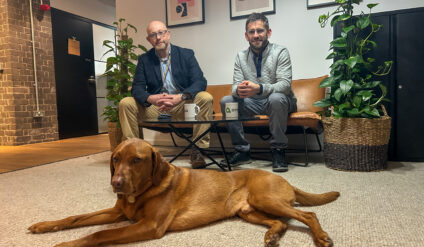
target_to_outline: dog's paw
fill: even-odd
[[[60,230],[59,226],[56,225],[51,222],[47,221],[45,222],[41,222],[34,224],[27,229],[32,233],[42,233],[56,231]]]
[[[71,241],[69,242],[64,242],[56,245],[53,247],[75,247],[80,246],[74,242],[76,241]]]
[[[267,247],[278,247],[279,245],[279,243],[280,235],[276,233],[272,234],[266,234],[264,246]]]
[[[318,247],[331,247],[333,246],[333,242],[331,238],[326,234],[324,235],[326,236],[321,237],[321,238],[316,240],[315,242]]]

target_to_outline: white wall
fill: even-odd
[[[50,6],[76,15],[77,15],[109,25],[112,25],[116,18],[115,0],[50,0]]]
[[[171,42],[177,45],[193,49],[209,84],[222,84],[231,83],[235,55],[239,50],[246,49],[248,45],[244,37],[244,30],[245,20],[230,20],[229,0],[205,0],[205,24],[201,24],[183,27],[170,28],[172,37]],[[331,11],[336,7],[330,7],[307,10],[306,5],[306,0],[276,0],[276,14],[268,15],[270,26],[273,32],[270,41],[284,45],[290,50],[293,67],[293,79],[316,77],[329,73],[330,62],[324,59],[328,54],[329,43],[332,38],[332,31],[331,27],[321,28],[317,20],[321,14]],[[145,39],[145,27],[149,21],[156,19],[166,22],[165,1],[143,0],[121,0],[116,2],[116,12],[117,18],[125,18],[130,23],[136,26],[139,31],[134,39],[147,47],[151,47]],[[373,12],[378,12],[419,7],[424,7],[424,0],[385,0],[373,1],[365,0],[362,9],[367,12],[366,4],[380,2],[379,6],[375,7]]]

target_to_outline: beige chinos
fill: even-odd
[[[139,122],[145,119],[155,119],[162,113],[158,111],[158,107],[153,105],[146,107],[137,104],[133,97],[126,97],[119,102],[119,117],[123,134],[123,140],[131,138],[140,138],[139,126]],[[195,98],[191,100],[186,100],[181,102],[171,110],[168,114],[180,118],[184,118],[184,103],[194,103],[198,105],[200,109],[198,116],[204,118],[213,114],[212,106],[213,96],[207,92],[203,91],[196,94]],[[193,124],[193,140],[195,139],[207,130],[210,126],[210,124]],[[208,148],[210,141],[210,134],[208,133],[199,140],[196,144],[201,148]]]

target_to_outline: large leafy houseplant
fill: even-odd
[[[331,91],[323,100],[317,101],[314,105],[325,108],[322,121],[324,126],[324,157],[326,165],[331,168],[339,170],[360,171],[368,171],[381,170],[387,168],[387,157],[388,143],[390,138],[391,120],[382,106],[382,102],[386,100],[386,87],[376,78],[389,74],[393,61],[387,61],[380,65],[375,65],[375,59],[370,55],[370,51],[378,45],[371,39],[374,33],[378,32],[383,26],[373,23],[370,18],[371,9],[378,4],[368,4],[369,13],[365,14],[353,15],[354,5],[359,5],[362,0],[335,0],[338,4],[333,13],[321,15],[318,20],[322,28],[329,22],[332,27],[336,26],[341,28],[341,34],[330,42],[330,50],[332,50],[326,59],[333,59],[330,75],[320,83],[320,87],[329,87]]]
[[[113,122],[117,122],[119,127],[119,118],[118,107],[119,103],[124,97],[131,96],[130,90],[135,72],[136,66],[135,62],[138,58],[137,50],[148,51],[143,45],[134,45],[133,39],[127,34],[132,29],[136,34],[137,28],[130,24],[125,22],[125,19],[121,18],[118,22],[113,23],[117,29],[115,36],[116,41],[108,40],[103,41],[103,46],[110,48],[103,54],[105,55],[113,52],[113,56],[107,57],[106,68],[104,75],[107,76],[107,93],[106,98],[112,105],[105,106],[103,114],[104,119]]]
[[[371,9],[378,4],[368,4],[369,13],[365,14],[364,12],[356,16],[353,15],[354,4],[359,5],[362,0],[336,0],[338,6],[333,13],[321,15],[319,21],[321,27],[325,27],[329,20],[331,26],[340,25],[341,29],[341,34],[330,43],[330,48],[331,52],[326,59],[334,59],[331,69],[330,76],[321,82],[320,87],[329,87],[331,91],[325,99],[316,102],[315,105],[327,109],[324,113],[325,116],[361,118],[376,118],[381,116],[381,103],[386,100],[386,87],[377,78],[388,74],[391,71],[392,61],[387,61],[382,65],[378,66],[374,65],[375,59],[369,56],[369,52],[378,45],[370,39],[374,33],[378,32],[382,26],[374,23],[370,20]]]

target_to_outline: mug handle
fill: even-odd
[[[197,105],[195,105],[195,115],[197,116],[200,111],[200,107]]]

